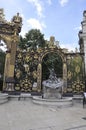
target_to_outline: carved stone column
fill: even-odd
[[[14,85],[14,73],[15,63],[15,59],[16,53],[17,43],[19,43],[19,34],[21,30],[22,24],[22,19],[19,14],[18,12],[17,15],[13,16],[12,20],[10,21],[12,22],[7,22],[9,21],[5,20],[4,15],[5,17],[4,12],[4,10],[2,9],[0,9],[0,40],[2,40],[6,43],[7,47],[8,50],[7,50],[5,62],[4,77],[3,86],[3,90],[12,91],[13,91]]]
[[[64,81],[63,92],[66,90],[67,86],[67,65],[65,61],[63,64],[63,79]]]
[[[81,22],[81,26],[82,28],[80,32],[79,33],[79,44],[81,48],[79,48],[83,51],[81,52],[84,53],[84,57],[85,69],[85,78],[86,76],[86,10],[84,10],[83,15],[83,21]],[[85,81],[86,83],[86,80]]]
[[[12,92],[14,89],[13,90],[14,86],[14,74],[15,62],[16,50],[18,42],[19,39],[17,35],[14,35],[9,38],[12,39],[10,45],[11,43],[11,48],[8,50],[7,50],[5,62],[4,76],[3,89],[3,90],[7,90],[7,92],[9,88],[11,91],[11,88],[10,88],[8,87],[7,86],[7,82],[8,84],[9,82],[10,86],[11,87],[11,83],[12,84]]]
[[[4,90],[6,89],[6,85],[5,81],[6,77],[8,77],[9,72],[10,68],[10,59],[11,55],[10,57],[10,51],[6,51],[5,63],[4,72],[3,87],[3,91]]]
[[[10,66],[11,72],[10,70],[9,76],[14,77],[14,73],[15,61],[16,52],[18,41],[19,43],[19,39],[17,35],[12,37],[14,38],[13,39],[11,45],[11,51],[10,55],[11,55],[10,62]]]

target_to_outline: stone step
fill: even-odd
[[[0,93],[0,104],[2,104],[8,102],[9,98],[9,95],[6,93]]]
[[[72,98],[70,97],[65,97],[67,98],[63,97],[62,99],[44,99],[40,96],[33,96],[32,99],[33,103],[40,104],[41,105],[50,106],[63,107],[68,107],[73,105],[72,100]]]
[[[31,98],[31,94],[29,93],[22,93],[18,95],[9,95],[9,99],[12,100],[23,100],[21,99],[25,100]]]

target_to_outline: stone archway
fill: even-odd
[[[13,91],[14,89],[14,75],[15,59],[17,45],[19,41],[19,34],[21,30],[22,23],[22,19],[19,15],[19,13],[17,13],[17,15],[12,18],[11,22],[6,21],[4,17],[4,10],[2,9],[0,9],[0,13],[1,11],[0,16],[0,40],[2,40],[6,43],[7,47],[6,56],[5,63],[4,74],[3,89],[5,91],[10,91],[8,90]]]
[[[39,63],[37,69],[37,82],[38,92],[39,92],[43,91],[41,90],[42,86],[42,61],[45,56],[50,53],[56,53],[61,57],[63,64],[63,73],[64,87],[68,87],[67,86],[67,69],[66,58],[64,54],[61,49],[60,49],[55,46],[51,46],[53,47],[49,48],[43,52],[39,58]],[[64,88],[64,89],[65,89],[66,88]]]

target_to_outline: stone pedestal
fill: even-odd
[[[62,98],[62,88],[61,87],[57,88],[53,88],[45,87],[43,89],[43,98],[45,98],[49,99],[47,98],[52,99],[50,98],[57,99],[55,98],[60,99]]]

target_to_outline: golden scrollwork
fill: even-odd
[[[68,71],[67,78],[70,80],[72,76],[72,75],[71,71]]]
[[[25,72],[29,72],[30,68],[28,64],[24,64]]]
[[[36,79],[37,79],[37,71],[35,71],[37,70],[33,71],[33,78]]]
[[[18,84],[15,85],[15,90],[19,91],[20,89],[20,85]]]
[[[35,59],[38,59],[38,55],[36,53],[34,56]]]
[[[43,49],[42,48],[38,48],[37,51],[38,53],[42,53],[43,51]]]
[[[75,72],[78,73],[80,72],[80,66],[77,65],[75,69]]]
[[[29,62],[31,60],[31,56],[30,55],[26,55],[25,59],[24,57],[25,61],[25,62]]]
[[[29,79],[28,78],[27,76],[26,78],[22,80],[20,85],[21,89],[21,91],[31,91],[32,85]]]
[[[19,79],[21,75],[21,72],[18,68],[16,71],[16,75],[17,79]]]
[[[22,54],[20,53],[16,56],[20,59],[22,58]]]
[[[82,81],[78,79],[78,80],[72,83],[72,86],[73,92],[78,93],[82,93],[84,90],[84,86],[85,88],[84,83],[83,81],[82,83]]]

